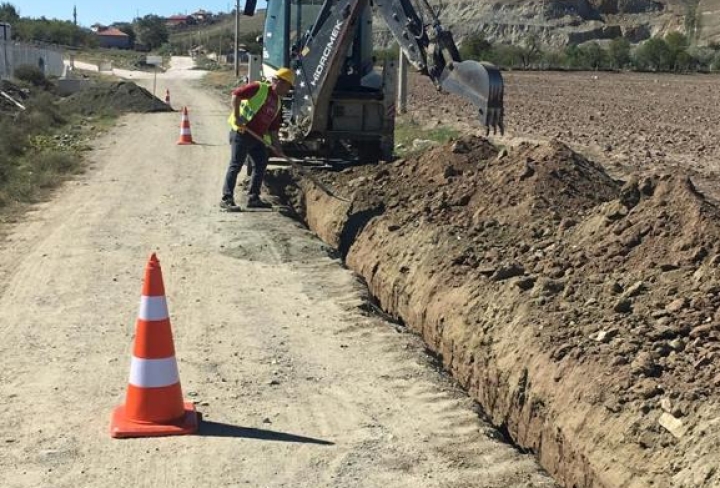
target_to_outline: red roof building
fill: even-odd
[[[190,15],[174,15],[166,18],[166,25],[169,27],[176,27],[190,25],[194,25],[196,22],[194,17]]]
[[[130,36],[116,28],[112,27],[108,27],[95,33],[101,47],[111,48],[128,49],[130,48]]]

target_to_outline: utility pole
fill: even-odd
[[[239,78],[239,58],[238,54],[239,50],[239,11],[240,1],[236,0],[235,17],[235,33],[234,52],[233,56],[234,60],[234,70],[236,79]]]

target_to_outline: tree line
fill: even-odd
[[[529,35],[521,45],[492,44],[481,34],[474,34],[467,37],[459,48],[462,58],[488,61],[506,69],[527,69],[550,70],[559,69],[582,70],[628,70],[661,72],[720,71],[720,44],[711,44],[707,46],[693,46],[687,36],[679,32],[672,32],[663,37],[654,37],[634,46],[625,38],[616,38],[604,44],[590,42],[579,45],[570,45],[562,49],[544,49],[537,36]]]
[[[89,29],[77,26],[73,22],[55,19],[22,17],[16,7],[9,2],[0,3],[0,22],[10,23],[12,27],[12,35],[14,40],[31,43],[37,42],[81,48],[93,48],[98,46],[97,36]],[[131,47],[138,43],[151,50],[156,49],[168,42],[169,35],[164,18],[151,14],[127,23],[117,23],[112,26],[127,34],[130,38]]]

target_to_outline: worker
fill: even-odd
[[[231,157],[225,177],[220,206],[225,211],[237,212],[242,209],[235,203],[234,192],[238,176],[246,157],[251,159],[253,167],[246,206],[250,208],[269,208],[270,204],[260,199],[260,191],[267,166],[270,149],[279,157],[286,157],[281,149],[278,132],[282,121],[281,99],[289,93],[294,83],[294,74],[289,68],[280,68],[269,82],[253,82],[234,89],[232,93],[232,112],[228,120],[231,127],[229,138],[231,146]]]

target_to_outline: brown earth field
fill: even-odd
[[[413,78],[408,114],[401,117],[431,126],[451,124],[464,132],[458,140],[391,162],[318,173],[314,176],[350,202],[333,197],[311,181],[285,168],[272,173],[267,180],[271,192],[284,198],[315,233],[340,251],[347,266],[363,277],[380,307],[421,337],[494,424],[504,430],[520,448],[534,453],[543,465],[566,488],[720,487],[720,209],[715,199],[719,190],[720,78],[708,76],[670,76],[650,74],[540,73],[506,73],[506,135],[486,139],[463,100],[436,93],[427,81]]]

